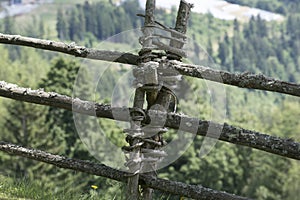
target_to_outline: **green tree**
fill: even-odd
[[[234,70],[239,71],[239,72],[243,71],[243,67],[241,61],[243,57],[243,52],[241,50],[242,45],[241,36],[237,35],[237,36],[235,35],[233,39],[232,52],[232,59]]]
[[[39,37],[42,38],[45,36],[45,30],[44,23],[43,19],[40,19],[39,22],[39,29],[38,27],[39,31]]]
[[[259,14],[256,19],[257,33],[259,37],[264,37],[268,36],[268,29],[266,23],[266,21],[261,18]]]
[[[46,78],[43,79],[40,87],[44,88],[47,91],[54,91],[63,94],[71,96],[74,82],[76,77],[79,66],[77,63],[72,61],[68,62],[63,59],[58,59],[48,73]],[[50,134],[54,134],[54,138],[58,133],[64,134],[62,136],[65,140],[67,144],[62,153],[68,155],[70,154],[75,143],[78,138],[73,120],[72,112],[56,108],[50,107],[47,113],[46,117],[46,121],[49,128]]]
[[[123,1],[120,7],[128,15],[127,20],[132,20],[132,25],[135,28],[137,28],[139,24],[139,22],[135,20],[132,19],[135,19],[136,17],[136,13],[143,13],[144,11],[140,8],[139,1],[137,0],[126,0],[128,1]],[[125,30],[131,28],[129,27],[124,27],[127,28],[123,30]],[[121,17],[120,19],[122,19]]]
[[[213,57],[213,45],[211,39],[209,38],[207,46],[207,52],[209,56]]]
[[[4,117],[5,120],[3,128],[3,133],[1,140],[28,147],[49,151],[55,150],[57,146],[55,145],[64,143],[64,138],[54,137],[48,133],[47,126],[44,125],[46,113],[47,111],[46,107],[23,102],[15,101],[8,101],[4,104],[6,105],[7,113]],[[31,180],[37,178],[44,181],[41,182],[45,183],[50,181],[46,174],[48,170],[49,166],[45,164],[35,161],[23,158],[16,157],[0,156],[0,162],[4,164],[0,166],[5,174],[19,178],[26,178]],[[22,87],[28,87],[31,82],[25,77],[19,74],[19,83],[22,83]]]
[[[77,40],[81,38],[78,38],[78,34],[82,31],[84,30],[81,29],[80,22],[78,15],[78,10],[75,8],[73,8],[71,12],[68,24],[69,24],[69,36],[70,40]]]
[[[43,125],[43,119],[45,110],[43,107],[22,102],[10,102],[7,106],[8,115],[5,118],[4,131],[4,135],[2,140],[14,143],[15,144],[42,149],[48,149],[51,145],[52,138],[47,135],[47,131]],[[5,167],[2,171],[8,174],[13,175],[20,178],[23,177],[33,178],[35,173],[32,169],[37,163],[34,161],[22,158],[11,157],[5,161],[3,166],[10,166],[9,168]]]
[[[224,42],[222,40],[219,44],[218,52],[218,56],[221,61],[221,65],[224,66],[228,66],[229,61],[227,60],[230,58],[230,54],[228,45]]]
[[[48,132],[53,138],[61,138],[62,142],[56,144],[56,148],[52,150],[53,153],[62,154],[73,158],[89,160],[93,160],[93,159],[84,146],[77,133],[73,118],[73,113],[70,111],[50,107],[46,113],[45,122]],[[59,57],[55,62],[48,73],[46,78],[42,80],[40,87],[44,88],[47,91],[52,91],[67,95],[72,96],[73,87],[79,68],[79,63],[72,61],[68,61]],[[93,183],[94,177],[79,173],[71,173],[67,170],[55,168],[51,168],[47,173],[52,180],[51,182],[51,186],[56,188],[57,192],[65,192],[70,193],[76,191],[83,191],[89,188],[88,184]],[[82,87],[81,89],[89,94],[88,90],[90,89],[87,83],[91,79],[81,79]],[[99,179],[98,184],[100,180],[102,184],[104,179]]]
[[[85,29],[88,33],[89,32],[93,33],[94,31],[93,27],[97,24],[93,23],[94,20],[93,19],[94,16],[93,15],[92,7],[90,3],[88,2],[90,1],[85,1],[84,5],[83,6],[83,12],[85,19],[85,27],[86,25]]]
[[[7,34],[16,34],[16,32],[15,19],[13,17],[7,16],[9,17],[5,17],[4,20],[4,25],[3,32]]]
[[[68,39],[68,35],[67,30],[68,30],[66,18],[65,17],[62,9],[60,9],[57,11],[57,15],[56,30],[58,34],[58,38],[62,40],[64,40]]]

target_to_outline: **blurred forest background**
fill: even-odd
[[[292,82],[300,83],[300,1],[282,0],[265,0],[261,1],[245,0],[230,0],[229,2],[260,8],[285,15],[285,20],[266,22],[259,17],[253,17],[248,21],[228,21],[216,19],[210,14],[192,14],[189,25],[188,34],[195,42],[194,50],[197,55],[206,50],[216,64],[209,66],[228,71],[258,73]],[[262,200],[276,200],[280,199],[297,200],[300,194],[300,166],[298,161],[285,158],[245,147],[219,142],[205,158],[199,158],[199,150],[204,139],[198,136],[194,142],[178,160],[158,172],[160,177],[192,184],[198,184],[227,192]],[[125,0],[116,6],[117,1],[109,0],[79,1],[68,1],[56,0],[52,3],[42,5],[29,14],[0,19],[0,32],[61,41],[68,43],[72,42],[89,47],[96,47],[103,40],[121,32],[143,26],[143,19],[136,16],[137,13],[144,13],[137,0]],[[58,168],[23,158],[10,156],[0,152],[0,197],[19,197],[35,199],[124,199],[124,184],[103,178]],[[0,140],[35,148],[75,158],[95,160],[82,143],[76,131],[71,112],[0,98]],[[290,96],[267,92],[242,89],[226,86],[226,123],[273,135],[300,141],[300,99]],[[43,50],[0,44],[0,79],[23,87],[40,88],[72,96],[73,85],[82,59]],[[210,119],[210,98],[207,88],[203,87],[204,80],[186,79],[197,98],[188,98],[184,101],[179,101],[179,111],[184,108],[185,115],[194,110],[194,105],[198,105],[199,113],[195,116],[204,119]],[[112,121],[100,119],[99,122],[109,137],[121,146],[124,142],[121,129],[117,128]],[[103,98],[109,98],[120,72],[130,68],[123,67],[115,69],[111,67],[111,73],[103,83],[101,91],[105,88],[106,92],[100,94]],[[156,15],[157,20],[173,28],[177,12],[174,7],[171,12],[157,8]],[[129,36],[108,44],[113,49],[121,51],[130,47],[130,40],[138,40]],[[178,197],[156,192],[156,199],[178,199]],[[96,185],[97,189],[90,187]]]

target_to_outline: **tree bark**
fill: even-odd
[[[104,177],[112,179],[117,181],[126,182],[130,174],[111,168],[103,164],[91,162],[92,161],[81,160],[69,158],[62,156],[53,154],[43,151],[24,147],[0,141],[0,151],[2,151],[10,154],[24,157],[35,160],[54,165],[61,168],[70,169],[86,173]],[[200,185],[189,185],[179,182],[171,181],[158,178],[154,179],[152,177],[145,175],[140,175],[140,184],[165,192],[172,193],[170,194],[185,196],[185,197],[203,200],[209,200],[213,199],[218,200],[246,200],[247,198],[242,197],[231,194],[224,192],[217,191],[212,189],[203,187]]]
[[[93,59],[106,61],[117,62],[127,64],[136,64],[137,62],[138,56],[128,53],[114,51],[100,50],[92,48],[87,48],[82,46],[78,46],[74,43],[67,44],[63,42],[59,42],[48,40],[19,36],[21,35],[9,35],[0,33],[0,43],[16,45],[23,46],[31,47],[41,49],[64,53],[78,57]]]
[[[166,123],[166,127],[176,129],[180,129],[186,132],[194,133],[197,129],[197,135],[206,136],[208,128],[218,130],[222,130],[220,136],[211,134],[207,136],[234,144],[251,147],[257,149],[271,153],[298,160],[300,160],[300,143],[290,139],[286,139],[274,136],[263,134],[258,132],[236,127],[226,124],[220,124],[208,121],[173,113],[168,113]],[[77,98],[74,99],[70,97],[52,92],[46,92],[41,89],[39,90],[33,90],[29,88],[23,88],[16,85],[7,83],[3,81],[0,81],[0,96],[6,97],[12,99],[38,104],[56,107],[87,115],[129,122],[129,108],[111,108],[110,105],[81,100]],[[112,114],[118,112],[118,116]]]
[[[141,166],[141,163],[135,163],[135,165],[133,166],[128,166],[132,174],[129,178],[128,176],[126,200],[136,200],[140,199],[139,182],[140,171],[136,173],[135,169],[136,170],[140,170]],[[141,88],[137,88],[135,92],[134,101],[133,107],[136,108],[143,109],[144,100],[145,96],[145,92]],[[132,114],[130,124],[132,130],[136,130],[141,129],[142,123],[142,119],[135,119],[133,118],[140,117],[144,117],[139,114],[130,113]],[[140,147],[138,147],[134,149],[133,150],[129,155],[131,160],[138,160],[141,156]],[[140,142],[140,140],[135,138],[133,138],[131,143],[130,146],[132,146]]]
[[[183,0],[181,0],[180,3],[177,15],[175,28],[174,29],[179,32],[185,34],[186,34],[188,23],[188,21],[191,9],[193,6],[194,5],[190,4]],[[183,41],[184,41],[185,38],[181,38],[183,37],[177,35],[174,33],[172,33],[172,37],[179,39],[179,41],[182,40],[182,42],[179,42],[175,40],[171,40],[170,42],[170,46],[178,49],[182,49],[184,45]],[[181,56],[169,52],[168,58],[175,58],[176,60],[180,60],[181,58]]]
[[[212,69],[208,67],[196,65],[186,64],[176,61],[171,61],[168,63],[180,73],[180,74],[188,76],[217,82],[228,85],[240,87],[240,88],[255,89],[266,91],[276,92],[284,94],[287,94],[300,97],[300,84],[296,83],[293,83],[275,79],[271,77],[268,77],[262,74],[257,74],[259,75],[254,74],[244,73],[232,73],[225,71]]]
[[[170,66],[174,67],[180,74],[192,77],[208,80],[242,88],[261,90],[287,94],[300,97],[300,84],[280,80],[269,77],[262,74],[236,73],[232,73],[225,71],[212,69],[206,66],[203,66],[187,64],[177,61],[170,61]],[[137,65],[139,56],[137,55],[122,52],[101,50],[72,45],[73,44],[66,44],[62,42],[57,42],[49,40],[44,40],[16,35],[0,34],[0,43],[24,46],[64,53],[78,57],[121,63],[135,65]]]
[[[169,113],[166,122],[166,126],[175,129],[179,129],[186,132],[193,132],[195,126],[197,126],[197,135],[205,136],[208,137],[239,145],[246,146],[281,156],[290,158],[300,160],[300,143],[293,140],[289,138],[282,138],[265,134],[259,132],[232,126],[227,124],[228,123],[221,124],[210,121],[202,120],[181,115]],[[221,130],[221,134],[214,135],[214,133],[210,131],[213,130]],[[207,135],[207,134],[209,129],[211,134]]]

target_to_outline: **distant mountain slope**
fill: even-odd
[[[23,3],[19,3],[13,4],[8,1],[0,1],[0,19],[9,16],[13,16],[22,15],[31,12],[42,4],[48,3],[52,3],[54,1],[52,0],[38,0],[40,1],[35,1]]]
[[[299,13],[300,7],[300,1],[296,0],[251,0],[227,0],[227,2],[243,5],[247,6],[254,7],[277,13],[286,15],[292,13]]]
[[[261,18],[267,21],[272,21],[274,20],[279,21],[283,20],[283,16],[281,15],[264,10],[251,7],[239,5],[238,0],[233,4],[223,0],[188,0],[187,2],[194,4],[193,12],[205,14],[210,13],[216,18],[227,20],[232,20],[236,19],[241,20],[249,20],[252,16],[256,16],[260,15]],[[157,5],[163,8],[170,9],[174,6],[178,7],[179,1],[169,1],[157,0]],[[144,7],[146,0],[139,0],[141,6]],[[245,5],[247,4],[242,4]]]

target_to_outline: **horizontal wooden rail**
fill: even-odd
[[[166,126],[170,128],[182,130],[186,132],[195,133],[202,136],[207,136],[231,143],[250,147],[271,153],[298,160],[300,160],[300,143],[292,140],[264,134],[258,132],[236,127],[226,124],[220,124],[209,121],[201,120],[174,113],[168,113],[166,121]],[[128,121],[128,108],[113,108],[109,105],[86,101],[52,92],[46,92],[42,89],[36,90],[20,87],[14,84],[7,83],[3,81],[0,81],[0,96],[12,99],[38,104],[51,106],[66,109],[78,113],[105,118],[113,119],[123,121]],[[208,130],[221,130],[221,134],[207,134]]]
[[[276,92],[300,97],[300,84],[279,80],[260,74],[258,75],[246,73],[232,73],[225,71],[212,69],[206,66],[192,65],[176,61],[171,61],[168,63],[183,75],[208,80],[242,88],[253,89]],[[122,52],[101,50],[70,44],[48,40],[39,39],[17,35],[0,34],[0,43],[25,46],[41,49],[64,53],[78,57],[107,61],[122,63],[126,64],[137,65],[138,59],[138,55]]]
[[[32,47],[39,49],[50,50],[50,51],[59,52],[79,57],[106,61],[117,62],[127,64],[136,64],[137,62],[138,56],[128,53],[119,52],[115,51],[100,50],[92,48],[87,48],[82,46],[78,46],[72,43],[68,44],[61,42],[54,41],[34,38],[17,35],[9,35],[0,33],[0,43]]]
[[[231,73],[226,71],[213,69],[208,67],[196,65],[182,63],[177,61],[169,61],[170,65],[180,73],[184,75],[193,77],[212,81],[222,83],[228,85],[240,87],[240,88],[255,89],[274,92],[296,96],[300,97],[300,84],[288,82],[280,80],[275,79],[271,77],[268,77],[262,74],[257,74],[259,75],[247,73]]]
[[[126,182],[130,174],[109,167],[103,164],[95,163],[90,161],[74,159],[58,155],[53,154],[43,151],[30,148],[31,149],[20,146],[0,141],[0,151],[8,153],[12,155],[16,155],[39,161],[54,165],[58,167],[63,168],[70,169],[95,175],[104,177],[123,182]],[[170,193],[176,195],[184,196],[190,198],[205,200],[213,199],[220,200],[246,200],[247,198],[242,197],[224,192],[218,191],[198,185],[189,185],[184,183],[178,182],[157,178],[154,179],[153,177],[145,175],[140,175],[140,184],[151,188]]]
[[[93,174],[120,181],[124,181],[126,173],[108,167],[102,164],[97,164],[90,161],[86,161],[67,158],[63,156],[58,155],[54,155],[43,151],[16,145],[2,141],[0,141],[0,150],[9,154],[14,155],[25,157],[36,160],[52,164],[64,168],[72,169],[82,171]]]

